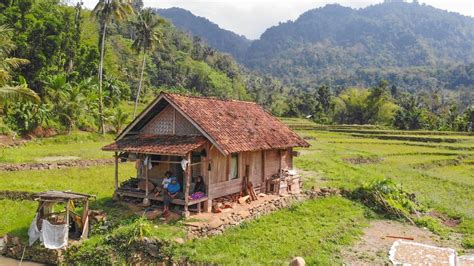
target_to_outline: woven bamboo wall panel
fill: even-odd
[[[189,121],[178,112],[176,112],[176,134],[179,135],[201,135],[200,131],[195,128]]]
[[[174,112],[173,107],[169,106],[168,106],[164,109],[155,117],[142,129],[141,133],[148,134],[154,134],[161,135],[161,134],[165,135],[169,135],[173,134],[173,130]]]

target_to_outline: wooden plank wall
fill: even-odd
[[[241,178],[245,175],[245,169],[248,164],[249,167],[249,181],[251,181],[254,186],[260,185],[262,182],[262,170],[263,165],[262,156],[262,151],[256,151],[254,152],[244,152],[240,154],[239,175],[240,179]]]
[[[287,169],[291,169],[293,168],[292,161],[292,148],[289,148],[284,151],[282,151],[282,169],[287,170]]]
[[[268,150],[266,151],[265,152],[265,179],[267,179],[271,178],[274,174],[279,174],[280,164],[280,158],[279,151],[277,150]]]
[[[211,184],[214,184],[222,182],[227,181],[227,157],[220,153],[218,149],[214,147],[210,151],[210,156],[212,161],[211,164],[211,175],[210,180]]]

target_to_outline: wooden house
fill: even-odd
[[[106,151],[115,151],[116,165],[118,160],[133,160],[146,161],[150,164],[139,172],[139,176],[155,184],[159,183],[165,172],[171,170],[182,185],[184,195],[183,199],[175,199],[173,203],[183,205],[185,215],[189,214],[188,206],[197,205],[199,211],[203,202],[205,211],[210,211],[213,199],[242,191],[242,178],[252,182],[256,192],[265,192],[267,180],[287,169],[293,169],[293,147],[309,147],[307,142],[256,103],[232,100],[223,100],[166,93],[162,93],[119,134],[114,143],[102,148]],[[118,183],[118,175],[116,166],[115,185],[116,195],[123,196],[144,198],[144,202],[151,200],[163,200],[150,192],[147,184],[144,191],[140,190],[133,191],[121,189]],[[203,177],[206,187],[206,196],[196,200],[189,199],[190,187],[193,178],[199,175]]]

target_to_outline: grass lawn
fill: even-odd
[[[53,157],[72,156],[81,159],[112,158],[112,153],[101,151],[101,147],[112,142],[115,136],[109,135],[102,136],[98,134],[86,132],[74,132],[69,135],[60,135],[49,138],[41,139],[37,139],[20,146],[0,149],[0,163],[17,163],[41,161],[42,158],[49,157]]]
[[[323,199],[308,201],[243,224],[239,227],[228,230],[223,235],[210,238],[191,241],[180,247],[178,251],[178,257],[187,257],[192,262],[202,262],[214,264],[237,265],[285,265],[293,256],[300,256],[304,257],[308,265],[341,263],[339,252],[342,247],[349,245],[361,234],[363,228],[367,223],[364,213],[364,207],[358,204],[340,197],[332,197]]]
[[[51,190],[71,190],[77,192],[87,193],[96,195],[97,199],[91,201],[91,208],[99,208],[107,210],[112,215],[120,215],[117,211],[114,205],[110,203],[114,188],[114,166],[109,165],[107,166],[99,166],[88,168],[72,168],[52,170],[36,171],[0,172],[0,190],[26,191],[37,192]],[[0,222],[0,236],[9,233],[26,237],[29,224],[33,218],[37,203],[30,201],[22,201],[0,200],[0,208],[2,211],[2,218]],[[135,169],[133,164],[119,164],[119,180],[125,180],[135,174]]]

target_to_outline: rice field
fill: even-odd
[[[295,158],[295,164],[305,178],[305,188],[318,187],[336,187],[350,190],[376,178],[392,178],[407,191],[414,193],[419,201],[429,208],[459,219],[462,223],[449,231],[459,233],[461,238],[474,243],[474,162],[474,136],[464,133],[449,132],[401,131],[391,130],[383,127],[360,125],[322,126],[303,119],[281,119],[311,143],[311,148],[300,150],[300,156]],[[178,256],[188,257],[193,262],[248,264],[254,262],[264,264],[269,261],[275,264],[282,264],[294,255],[305,255],[309,263],[341,262],[340,249],[352,244],[367,223],[364,206],[341,198],[330,199],[311,201],[293,209],[280,211],[228,231],[221,236],[186,243],[176,251]],[[92,207],[108,208],[113,189],[113,166],[98,166],[85,169],[75,168],[56,170],[9,172],[0,172],[0,190],[42,191],[50,189],[69,190],[95,194],[99,197]],[[74,132],[71,137],[63,136],[31,142],[21,147],[0,151],[0,162],[30,162],[46,156],[76,156],[84,159],[93,158],[110,158],[110,154],[100,151],[100,147],[110,142],[113,136],[104,137],[82,132]],[[7,233],[24,236],[37,204],[25,201],[0,200],[4,218],[0,223],[0,235]],[[135,173],[132,165],[123,164],[120,170],[122,180]],[[350,222],[352,230],[345,233],[334,233],[341,231]],[[120,211],[118,207],[111,207],[110,211]],[[297,239],[306,239],[306,243],[299,243]],[[258,238],[253,234],[262,231]],[[319,239],[330,239],[326,243]],[[269,234],[263,233],[270,227]]]

